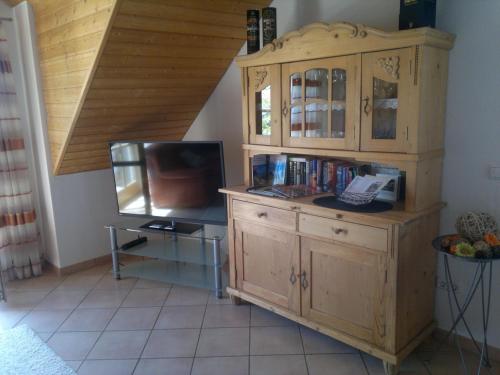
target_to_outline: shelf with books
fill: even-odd
[[[402,178],[398,181],[401,187],[404,184],[398,199],[404,199],[404,209],[409,212],[414,212],[428,208],[441,202],[439,198],[439,191],[436,187],[440,177],[440,166],[442,162],[443,154],[442,150],[419,154],[382,153],[378,152],[368,152],[290,147],[279,147],[243,144],[243,147],[247,168],[244,174],[246,186],[252,186],[253,182],[252,159],[255,155],[286,155],[290,157],[297,157],[333,160],[338,160],[358,166],[374,163],[397,169],[404,175],[404,182]],[[436,181],[436,184],[429,184],[428,181]],[[382,171],[375,173],[386,173]]]
[[[257,154],[252,157],[251,161],[252,169],[251,184],[253,188],[265,188],[254,192],[262,194],[287,198],[291,197],[312,195],[322,193],[332,193],[340,196],[350,183],[358,176],[382,174],[394,176],[393,182],[388,190],[383,192],[385,199],[394,202],[404,199],[404,177],[405,173],[396,168],[384,165],[368,163],[362,163],[344,160],[311,156],[288,154],[273,155]]]

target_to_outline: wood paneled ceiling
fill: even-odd
[[[34,7],[41,69],[54,174],[63,174],[108,168],[110,166],[107,145],[109,140],[181,140],[246,39],[246,10],[268,6],[271,0],[29,0]]]

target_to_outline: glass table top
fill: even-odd
[[[216,237],[220,239],[226,238],[227,230],[227,226],[204,224],[206,225],[200,224],[199,226],[189,233],[178,231],[172,231],[168,230],[145,228],[141,226],[154,220],[147,218],[123,218],[123,220],[111,223],[104,227],[108,229],[113,227],[119,230],[130,232],[134,232],[138,234],[145,233],[166,237],[175,237],[173,236],[212,240]],[[182,227],[183,223],[178,223],[179,229]]]

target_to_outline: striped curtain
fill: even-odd
[[[41,275],[40,249],[39,234],[34,206],[33,197],[25,147],[23,127],[19,116],[14,77],[8,54],[8,50],[5,26],[0,21],[0,263],[2,275],[8,279],[20,279]]]

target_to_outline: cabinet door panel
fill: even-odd
[[[237,288],[297,313],[300,311],[300,295],[298,278],[299,272],[299,241],[296,235],[252,223],[235,220],[235,245],[237,268]]]
[[[302,274],[301,278],[302,292],[302,315],[307,318],[329,327],[337,329],[380,346],[384,346],[385,328],[385,322],[384,295],[386,287],[386,253],[365,250],[301,237],[301,260]]]
[[[280,109],[281,97],[280,77],[281,71],[280,65],[274,65],[259,67],[253,67],[248,69],[249,113],[250,143],[256,144],[281,146],[281,113]]]
[[[410,116],[409,100],[410,90],[410,62],[411,48],[363,54],[362,73],[361,133],[361,151],[368,151],[405,152],[408,142],[409,127],[412,123]]]
[[[358,149],[359,121],[360,73],[361,55],[352,55],[318,60],[291,63],[282,65],[282,116],[283,142],[284,146],[332,149],[343,149],[354,150]]]

